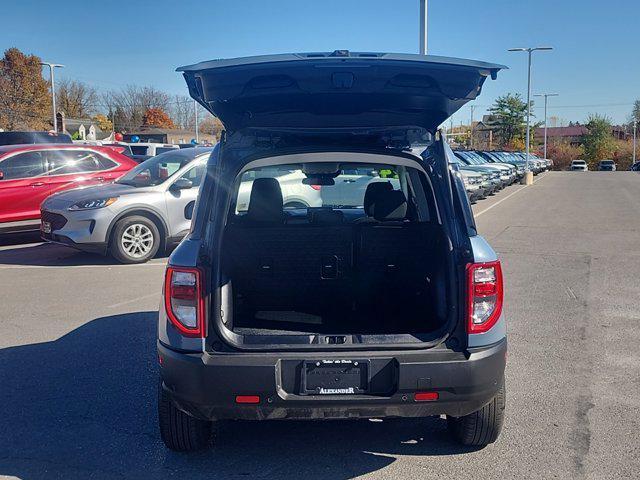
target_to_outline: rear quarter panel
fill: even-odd
[[[506,318],[503,308],[499,321],[488,331],[481,334],[472,334],[468,335],[468,347],[479,347],[493,344],[501,340],[506,337]],[[484,263],[498,260],[497,254],[482,236],[477,235],[470,238],[474,260],[475,263]],[[504,290],[508,291],[506,281]]]

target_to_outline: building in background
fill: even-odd
[[[171,129],[155,127],[141,127],[134,131],[128,132],[123,135],[125,142],[131,142],[132,137],[138,137],[140,142],[162,143],[169,144],[180,144],[191,143],[195,136],[194,130],[175,129]],[[215,135],[203,133],[199,133],[198,137],[199,143],[209,143],[214,144],[218,141],[219,137]]]

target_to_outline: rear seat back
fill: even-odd
[[[393,309],[397,311],[403,308],[402,299],[416,299],[425,294],[428,287],[429,268],[435,260],[431,257],[434,251],[435,237],[429,224],[410,222],[406,220],[407,212],[407,202],[404,193],[398,190],[386,190],[379,193],[373,206],[370,221],[358,225],[357,243],[358,298],[361,305],[373,298],[377,299],[373,309]],[[410,309],[412,305],[404,305]]]
[[[355,303],[359,308],[370,309],[372,315],[387,309],[400,312],[404,308],[415,308],[415,302],[428,290],[430,268],[437,236],[433,230],[434,226],[406,221],[407,201],[402,191],[384,189],[372,206],[370,221],[360,224],[345,224],[342,212],[329,210],[310,214],[310,222],[288,224],[277,222],[278,214],[268,213],[273,222],[255,221],[248,219],[228,225],[225,237],[224,253],[225,269],[233,280],[234,291],[242,297],[245,306],[259,310],[290,310],[314,313],[333,309],[349,311]]]
[[[234,289],[243,296],[248,303],[264,309],[311,310],[333,304],[342,307],[347,299],[353,274],[353,246],[352,229],[348,226],[316,225],[308,224],[271,227],[255,227],[233,226],[228,229],[225,248],[228,253],[229,270],[234,282]]]

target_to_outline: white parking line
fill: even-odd
[[[146,295],[122,302],[110,305],[106,308],[118,308],[122,306],[123,306],[143,300],[155,297],[160,297],[161,293],[159,292],[154,292],[156,293]]]
[[[474,215],[476,218],[490,210],[524,189],[528,186],[523,184],[521,187],[495,203],[483,210]],[[545,172],[544,174],[539,175],[537,179],[535,179],[533,183],[535,183],[541,179],[547,176],[549,172]]]

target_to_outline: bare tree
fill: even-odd
[[[143,123],[143,119],[146,111],[150,109],[160,109],[168,112],[171,102],[171,97],[166,93],[149,86],[142,87],[133,85],[129,85],[118,91],[113,91],[109,92],[103,96],[103,103],[109,112],[110,119],[115,121],[115,129],[119,131],[130,131],[140,127]]]
[[[67,79],[63,79],[56,84],[56,94],[57,108],[65,113],[66,116],[72,118],[81,118],[88,117],[95,113],[98,109],[98,94],[96,89],[82,82]]]

